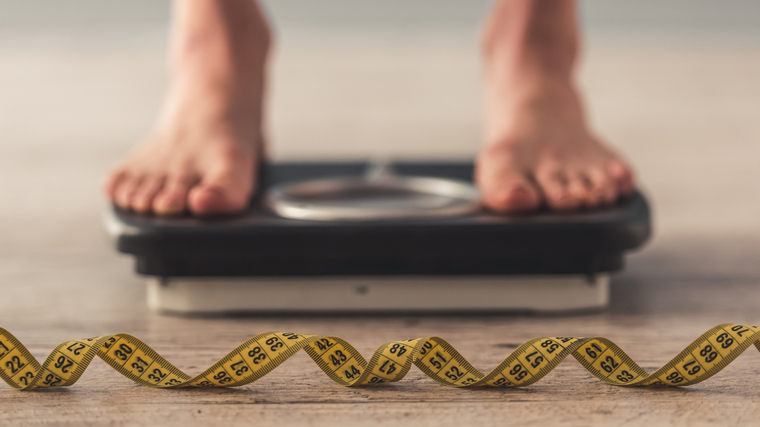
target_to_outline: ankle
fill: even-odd
[[[573,89],[573,69],[572,64],[556,64],[564,61],[556,61],[546,58],[547,53],[538,51],[532,48],[520,47],[513,49],[496,50],[485,54],[484,62],[485,68],[485,79],[489,84],[499,86],[506,86],[511,96],[520,96],[531,97],[550,93],[557,89],[565,91]]]
[[[482,35],[483,52],[488,68],[497,70],[501,73],[530,73],[558,79],[570,79],[579,49],[579,39],[575,19],[575,5],[570,2],[542,2],[534,1],[516,2],[509,0],[497,1],[493,11],[485,25]]]
[[[179,141],[188,139],[188,135],[203,134],[210,139],[223,142],[228,141],[257,145],[261,144],[262,105],[259,98],[251,96],[243,96],[233,90],[224,89],[205,84],[203,80],[188,79],[173,81],[172,86],[165,100],[161,113],[157,119],[154,130],[155,134],[165,134],[166,140]]]
[[[165,106],[165,116],[170,118],[185,117],[193,117],[197,120],[248,123],[255,127],[259,126],[262,113],[262,101],[264,96],[267,59],[271,42],[267,27],[258,27],[256,31],[245,31],[241,35],[231,34],[222,36],[213,33],[205,34],[187,34],[188,41],[175,44],[175,53],[172,66],[171,85]]]
[[[221,59],[227,62],[248,58],[264,59],[269,54],[273,39],[271,31],[264,22],[249,27],[235,28],[230,28],[225,31],[204,28],[190,29],[186,32],[176,36],[171,47],[171,59],[174,67],[180,67],[191,63],[208,64],[213,59]]]
[[[526,41],[511,41],[485,42],[483,52],[486,69],[489,74],[497,73],[501,75],[530,76],[545,80],[571,81],[574,71],[574,55],[568,56],[561,46],[554,46],[547,42],[539,45]]]
[[[221,25],[188,25],[181,31],[176,31],[171,48],[171,73],[173,81],[181,85],[186,84],[197,87],[200,91],[226,93],[230,96],[236,95],[242,97],[261,97],[263,88],[267,62],[272,43],[272,36],[269,27],[262,17],[252,15],[253,21],[249,19],[239,22],[232,20]]]
[[[573,114],[574,117],[582,108],[579,94],[572,80],[548,75],[528,73],[520,73],[507,76],[488,78],[486,98],[488,105],[488,110],[499,115],[517,117],[527,114]]]
[[[174,78],[195,75],[207,80],[211,83],[218,84],[232,83],[237,84],[247,81],[254,82],[262,78],[271,47],[271,38],[267,31],[264,35],[253,34],[229,35],[223,35],[200,32],[186,35],[184,40],[175,46],[171,58],[171,73]]]

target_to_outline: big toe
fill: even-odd
[[[196,181],[192,177],[184,175],[168,177],[162,190],[154,197],[152,208],[157,215],[168,216],[181,214],[186,210],[188,194],[192,184]]]
[[[201,215],[227,214],[241,212],[247,207],[249,200],[250,192],[240,188],[233,186],[214,183],[202,183],[191,189],[188,198],[188,205],[191,211],[196,214]]]
[[[539,206],[540,200],[537,192],[525,177],[520,176],[516,176],[510,179],[507,179],[490,189],[485,191],[483,195],[483,199],[486,205],[492,209],[503,212],[522,212],[534,210]]]
[[[537,209],[541,202],[540,196],[536,188],[522,171],[514,155],[508,151],[493,150],[482,154],[478,162],[476,172],[476,180],[481,190],[483,203],[488,207],[496,211],[512,213],[529,211]]]
[[[537,190],[524,174],[513,168],[503,166],[491,170],[487,167],[479,169],[477,179],[482,195],[483,204],[496,211],[512,213],[534,210],[538,208],[541,201]]]
[[[635,185],[635,180],[633,172],[626,164],[619,160],[615,160],[607,166],[607,172],[616,185],[620,194],[626,196],[633,192]]]

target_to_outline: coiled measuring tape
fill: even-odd
[[[400,381],[414,364],[434,381],[453,387],[520,387],[535,383],[547,374],[569,355],[573,355],[587,370],[604,382],[620,386],[682,386],[696,384],[719,372],[753,343],[760,352],[760,327],[735,324],[721,324],[707,331],[668,363],[651,375],[638,365],[616,345],[606,338],[550,337],[532,339],[521,345],[489,374],[481,374],[447,342],[437,336],[392,342],[380,346],[368,362],[348,342],[336,337],[274,332],[263,333],[247,340],[205,371],[193,377],[182,372],[137,338],[126,334],[96,337],[61,343],[41,365],[12,334],[0,327],[0,377],[17,390],[30,390],[35,388],[70,386],[76,382],[96,355],[124,376],[141,385],[162,388],[213,387],[232,387],[245,385],[260,379],[302,348],[332,380],[344,386],[356,386]]]

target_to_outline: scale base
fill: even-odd
[[[577,275],[475,276],[396,276],[224,278],[192,277],[149,277],[147,285],[148,306],[158,311],[180,314],[258,313],[263,314],[290,312],[457,312],[490,311],[525,312],[558,312],[600,309],[607,307],[609,296],[609,275],[599,274],[594,276]]]

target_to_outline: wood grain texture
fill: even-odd
[[[18,336],[41,361],[61,341],[122,331],[138,336],[187,373],[198,373],[251,335],[270,330],[336,335],[349,341],[367,357],[380,344],[392,340],[434,335],[445,337],[480,370],[492,369],[519,343],[534,337],[552,335],[603,336],[613,340],[650,372],[663,364],[704,331],[721,322],[760,324],[760,193],[757,104],[760,94],[760,50],[661,49],[592,51],[583,74],[592,108],[605,134],[634,160],[655,208],[656,238],[642,253],[632,256],[625,272],[613,279],[611,307],[604,312],[548,317],[500,315],[284,316],[221,318],[179,318],[149,312],[145,306],[143,281],[132,273],[131,259],[116,255],[99,222],[103,206],[96,186],[108,166],[148,127],[163,83],[160,50],[85,51],[51,56],[42,51],[13,51],[0,57],[0,115],[4,118],[0,163],[0,324]],[[720,374],[703,383],[684,389],[621,389],[602,384],[570,359],[536,385],[516,390],[456,390],[442,387],[414,369],[402,383],[348,390],[334,384],[301,352],[258,383],[240,389],[172,391],[139,388],[97,360],[73,388],[22,393],[0,385],[0,424],[46,424],[185,425],[193,423],[236,425],[434,425],[732,425],[757,423],[760,412],[760,356],[752,348]],[[430,121],[410,122],[404,110],[388,115],[386,126],[399,125],[404,137],[390,145],[394,153],[413,156],[432,151],[438,157],[472,152],[478,133],[475,99],[445,101],[422,103],[428,117],[447,117],[432,135]],[[346,138],[332,145],[329,136],[346,117],[352,117],[351,136],[370,132],[379,125],[368,116],[346,116],[356,108],[338,95],[326,108],[336,114],[314,115],[300,108],[291,123],[283,113],[275,119],[283,155],[310,154],[319,146],[323,156],[341,156]],[[368,64],[407,64],[410,74],[397,73],[368,94],[389,105],[413,84],[425,80],[424,55],[407,63],[404,54],[377,50]],[[325,69],[335,63],[352,63],[359,51],[299,57],[282,54],[278,90],[287,91],[288,80],[307,84],[302,71],[315,63]],[[438,56],[439,83],[477,74],[468,50]],[[325,101],[324,91],[356,80],[338,77],[353,70],[348,65],[307,98],[309,102]],[[296,94],[295,89],[277,97],[280,110]],[[468,83],[456,90],[469,93],[478,85]],[[320,123],[316,133],[307,126],[310,120]],[[445,67],[461,60],[464,66]]]

